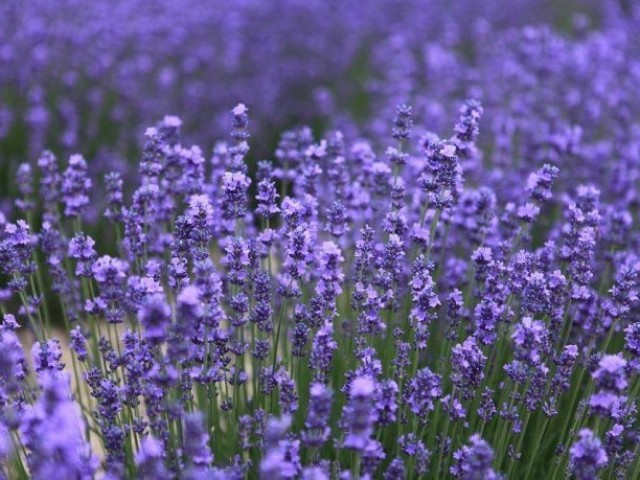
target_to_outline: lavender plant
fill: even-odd
[[[108,16],[99,2],[5,2],[0,12],[0,90],[0,175],[3,181],[0,232],[0,478],[216,479],[239,478],[363,479],[640,478],[640,324],[638,235],[640,9],[625,2],[585,2],[563,30],[552,25],[565,17],[533,0],[520,0],[513,13],[500,2],[384,1],[375,10],[356,2],[168,2],[114,2]],[[290,32],[286,43],[262,41],[276,31]],[[246,100],[228,111],[230,96]],[[162,118],[155,126],[140,130],[152,118]]]
[[[244,162],[251,147],[248,108],[240,103],[231,113],[229,141],[219,143],[208,160],[197,147],[182,146],[179,120],[169,116],[146,132],[137,188],[125,197],[118,174],[107,175],[108,203],[103,215],[117,234],[115,243],[86,234],[82,226],[93,181],[80,154],[71,156],[65,168],[47,151],[37,162],[40,189],[23,167],[20,207],[27,219],[3,221],[0,248],[5,284],[2,297],[2,469],[6,478],[44,477],[51,471],[63,471],[67,477],[150,478],[359,478],[450,477],[459,478],[596,477],[635,478],[640,468],[638,452],[638,267],[630,212],[621,237],[620,212],[605,203],[595,185],[578,185],[559,196],[554,191],[560,168],[546,163],[522,179],[520,203],[500,203],[492,189],[466,183],[463,163],[477,154],[483,108],[476,100],[464,103],[448,137],[415,134],[412,108],[401,104],[389,122],[389,147],[377,155],[375,146],[333,131],[318,139],[305,129],[285,133],[273,162],[262,162],[255,179]],[[544,229],[539,220],[559,208],[565,218]]]

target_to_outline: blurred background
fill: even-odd
[[[5,0],[0,3],[0,210],[10,217],[19,163],[34,164],[43,148],[51,149],[65,163],[71,153],[83,153],[96,179],[112,169],[130,177],[135,175],[143,131],[169,113],[182,118],[185,143],[198,143],[207,156],[217,140],[228,136],[231,108],[240,101],[249,106],[251,119],[251,160],[271,157],[283,130],[305,123],[318,136],[332,127],[386,146],[395,105],[403,102],[412,105],[418,126],[439,133],[451,128],[461,102],[470,97],[481,99],[486,110],[481,137],[486,162],[492,162],[491,178],[482,178],[504,196],[513,195],[511,176],[502,175],[504,169],[526,172],[546,161],[572,162],[571,182],[600,171],[610,186],[617,182],[615,162],[602,162],[603,157],[637,156],[638,83],[640,79],[638,18],[640,9],[622,0],[465,0],[382,0],[371,2],[344,0],[245,0],[231,1],[161,0],[115,0],[107,2],[80,0]],[[100,182],[95,182],[96,208],[103,196]]]

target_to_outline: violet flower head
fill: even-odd
[[[42,392],[36,404],[28,407],[20,426],[20,439],[30,455],[28,457],[29,469],[34,478],[45,479],[54,471],[66,478],[92,478],[97,468],[97,463],[91,455],[90,445],[84,437],[84,425],[78,405],[70,399],[69,377],[65,374],[42,371],[38,377]]]
[[[223,177],[222,182],[222,190],[223,194],[222,203],[223,214],[225,219],[233,220],[242,218],[246,213],[246,201],[247,191],[251,183],[251,179],[246,176],[243,172],[226,172]]]
[[[464,342],[453,347],[451,360],[452,364],[452,381],[456,387],[469,394],[479,387],[484,375],[483,371],[486,363],[487,358],[479,347],[474,337],[469,337]]]
[[[93,263],[96,257],[96,252],[94,248],[95,242],[90,236],[86,235],[82,232],[79,232],[70,240],[68,252],[69,256],[77,261],[76,268],[76,275],[83,276],[91,276]]]
[[[596,437],[592,431],[588,429],[583,429],[578,432],[578,438],[575,443],[571,446],[570,453],[570,471],[580,480],[589,480],[597,477],[598,471],[605,467],[608,463],[609,459],[600,439]]]
[[[440,375],[433,373],[427,366],[417,372],[416,376],[409,383],[407,395],[407,403],[411,411],[421,419],[426,418],[427,414],[435,408],[435,403],[442,395],[441,379]]]
[[[331,389],[322,383],[316,382],[311,384],[309,391],[309,407],[306,419],[304,424],[305,429],[301,437],[304,444],[310,447],[321,447],[328,439],[331,431],[328,425],[333,397]]]
[[[549,201],[552,197],[551,189],[554,181],[559,173],[559,169],[555,166],[546,163],[539,171],[530,174],[527,180],[526,189],[532,200],[539,202],[544,202]]]
[[[64,208],[64,215],[68,217],[75,217],[81,215],[85,210],[89,203],[89,195],[92,185],[92,181],[88,175],[86,160],[80,155],[77,154],[70,157],[67,169],[63,172],[61,189]]]
[[[363,453],[369,444],[377,416],[374,406],[374,397],[376,385],[372,379],[368,377],[357,377],[352,380],[348,395],[349,399],[343,411],[343,423],[347,433],[344,440],[344,447]]]
[[[522,360],[531,362],[536,365],[540,362],[546,348],[548,339],[548,332],[546,326],[542,321],[534,320],[529,317],[524,317],[520,323],[516,325],[515,330],[512,336],[515,345],[516,357]]]
[[[277,204],[277,200],[280,196],[276,191],[275,183],[268,178],[265,178],[258,183],[258,192],[256,196],[256,200],[258,204],[256,210],[256,215],[263,218],[267,219],[272,217],[279,213],[280,209]]]
[[[627,361],[619,354],[617,355],[606,355],[601,358],[598,367],[592,375],[596,388],[596,392],[592,394],[589,400],[589,405],[596,413],[604,415],[610,415],[622,404],[626,401],[626,397],[624,393],[628,385],[627,371],[626,373]]]
[[[200,467],[210,465],[213,460],[213,456],[209,447],[209,437],[204,429],[203,425],[202,416],[198,413],[187,415],[184,419],[184,455],[187,461],[192,464]]]
[[[490,445],[477,434],[475,434],[469,438],[469,444],[462,447],[453,454],[454,462],[450,469],[450,473],[456,478],[464,480],[497,480],[501,477],[492,469],[492,464],[494,457],[494,452]]]
[[[309,367],[314,371],[314,378],[318,381],[324,381],[332,362],[334,351],[337,349],[338,345],[334,338],[334,331],[332,322],[325,322],[325,324],[319,329],[314,338],[309,363]]]
[[[157,439],[152,436],[148,436],[141,441],[140,450],[137,452],[135,460],[138,474],[143,480],[161,479],[161,480],[170,478],[168,473],[164,465],[164,449],[162,443]]]
[[[151,295],[144,300],[138,311],[138,318],[141,324],[144,328],[143,335],[151,344],[160,344],[164,342],[167,337],[167,331],[171,316],[171,309],[164,299],[162,295]]]
[[[412,107],[405,105],[400,105],[396,107],[396,114],[394,120],[394,126],[392,132],[392,137],[398,141],[404,141],[410,139],[413,126],[413,122]]]

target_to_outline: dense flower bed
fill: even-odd
[[[0,57],[16,65],[0,72],[0,84],[13,100],[26,93],[30,103],[0,105],[0,147],[27,146],[7,155],[2,167],[13,175],[0,225],[0,478],[170,478],[463,478],[639,478],[640,472],[638,405],[640,362],[638,183],[640,176],[640,15],[623,2],[602,2],[603,24],[592,25],[587,15],[575,15],[569,34],[546,25],[520,26],[530,18],[546,20],[534,1],[519,2],[521,17],[510,18],[497,1],[467,10],[465,1],[423,12],[420,2],[386,3],[380,11],[339,3],[281,1],[287,8],[273,25],[263,23],[273,11],[263,2],[240,2],[236,8],[187,8],[174,2],[136,2],[138,10],[118,1],[110,18],[98,7],[67,1],[58,13],[48,2],[7,3],[1,20],[21,34],[0,45]],[[91,103],[87,110],[116,124],[173,111],[185,100],[193,116],[167,116],[143,133],[140,153],[130,153],[141,124],[106,138],[99,118],[85,115],[80,97]],[[290,28],[299,42],[268,44],[243,56],[248,30]],[[96,38],[107,41],[103,59],[91,65],[87,57],[58,64],[67,44]],[[143,91],[152,73],[161,81],[192,80],[165,98]],[[228,35],[218,69],[207,63],[221,52],[206,41],[211,24],[225,27],[210,38]],[[227,129],[228,138],[205,148],[190,145],[189,138],[210,142],[209,129]],[[285,78],[314,94],[316,111],[302,97],[284,100],[294,89]],[[280,130],[271,152],[273,130],[298,116],[315,124]],[[199,83],[228,76],[239,81],[228,90]],[[64,17],[85,20],[78,36],[65,29]],[[166,44],[129,44],[171,31]],[[242,92],[249,99],[230,110],[220,105]],[[103,164],[69,149],[105,154]],[[105,33],[116,17],[125,23],[120,33]],[[184,71],[169,72],[182,51]],[[125,169],[115,156],[137,159]],[[37,85],[35,71],[53,83]],[[20,51],[34,49],[21,66]],[[53,121],[59,108],[68,122]],[[328,47],[343,38],[342,50]],[[459,24],[446,23],[457,12]]]

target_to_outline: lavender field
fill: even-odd
[[[0,2],[0,479],[303,479],[463,479],[640,479],[640,3],[622,0],[376,0],[211,0],[7,0]]]

